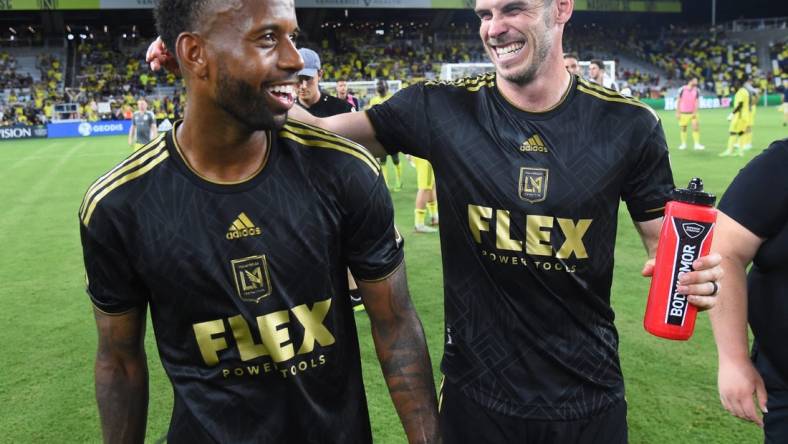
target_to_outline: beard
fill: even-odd
[[[521,86],[531,83],[536,77],[539,70],[545,63],[549,55],[553,42],[554,37],[550,29],[555,25],[551,9],[546,8],[542,20],[545,28],[533,33],[534,38],[529,40],[526,44],[532,46],[531,50],[532,52],[530,63],[515,72],[503,74],[499,71],[498,75],[509,81]]]
[[[283,127],[286,121],[287,114],[275,115],[269,109],[264,92],[245,81],[232,77],[223,65],[219,65],[217,75],[217,105],[251,131],[273,130]]]

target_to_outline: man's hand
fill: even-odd
[[[692,265],[693,271],[679,275],[679,285],[677,289],[679,293],[684,294],[688,296],[688,301],[700,311],[704,311],[713,308],[717,300],[716,296],[719,291],[720,285],[719,281],[722,279],[724,273],[720,265],[722,258],[718,253],[712,253],[695,260]],[[641,274],[646,277],[651,277],[654,271],[655,259],[649,259],[645,264],[642,270]]]
[[[758,406],[763,413],[767,413],[767,393],[763,379],[748,359],[744,359],[737,362],[721,360],[718,375],[718,384],[721,403],[725,409],[735,416],[754,423],[763,428],[763,420],[756,410],[753,400],[755,394]]]
[[[157,39],[151,43],[146,54],[146,62],[148,62],[152,71],[157,71],[162,68],[175,74],[180,74],[179,66],[174,55],[168,51],[161,37],[157,37]]]

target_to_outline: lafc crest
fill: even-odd
[[[266,255],[259,255],[231,261],[237,293],[240,298],[245,301],[258,303],[264,298],[270,295],[272,290]]]
[[[520,198],[531,203],[536,203],[546,200],[549,178],[549,170],[543,168],[521,167],[518,188],[518,193]]]

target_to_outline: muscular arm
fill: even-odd
[[[431,364],[421,323],[412,305],[408,291],[404,264],[388,278],[379,282],[369,282],[359,281],[358,286],[365,306],[370,318],[372,333],[381,367],[394,404],[407,435],[409,443],[432,443],[439,442],[437,402]]]
[[[299,105],[294,105],[292,109],[289,111],[288,116],[296,120],[333,132],[364,146],[376,157],[384,157],[387,153],[385,149],[376,138],[374,129],[370,121],[365,112],[345,113],[323,118],[319,118],[312,115]]]
[[[747,303],[746,268],[755,255],[763,240],[723,213],[719,211],[716,231],[713,242],[713,248],[722,255],[722,265],[726,271],[725,285],[720,289],[717,306],[709,313],[718,353],[718,385],[722,404],[732,414],[762,426],[762,419],[757,415],[752,399],[753,393],[757,393],[761,409],[765,410],[766,392],[763,381],[749,359],[749,348],[747,330]]]
[[[128,138],[128,144],[131,145],[132,145],[134,139],[134,135],[136,130],[136,127],[133,123],[130,127]]]
[[[98,348],[95,365],[95,387],[104,443],[140,443],[144,441],[146,427],[148,400],[148,376],[146,356],[144,349],[145,309],[136,309],[121,315],[114,316],[106,314],[94,308],[94,314],[98,331]]]

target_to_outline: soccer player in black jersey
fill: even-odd
[[[475,10],[480,19],[480,36],[497,72],[451,82],[425,82],[404,89],[371,110],[317,119],[298,109],[293,117],[333,130],[368,147],[376,155],[398,150],[427,159],[434,167],[442,216],[440,232],[444,275],[446,332],[442,369],[445,375],[441,406],[441,434],[448,443],[621,443],[627,440],[624,388],[617,350],[618,340],[610,298],[618,208],[623,198],[649,255],[642,274],[651,275],[663,207],[674,184],[662,127],[655,114],[645,105],[567,73],[562,58],[562,32],[573,11],[573,0],[477,0]],[[721,278],[720,257],[713,253],[694,262],[695,271],[683,275],[678,290],[701,309],[713,306],[714,282]]]
[[[185,80],[189,103],[184,120],[98,179],[87,191],[79,214],[89,293],[93,302],[99,337],[96,364],[96,394],[105,442],[142,442],[145,430],[148,390],[144,340],[146,310],[149,306],[161,361],[175,391],[168,442],[285,443],[370,443],[371,434],[362,378],[355,322],[347,294],[346,267],[356,275],[370,318],[378,356],[393,400],[410,442],[436,442],[438,425],[435,388],[422,328],[410,301],[403,267],[402,239],[394,228],[392,205],[375,159],[357,144],[317,128],[285,120],[295,97],[296,73],[304,66],[293,43],[297,28],[293,1],[159,0],[156,11],[160,32],[174,50]]]

